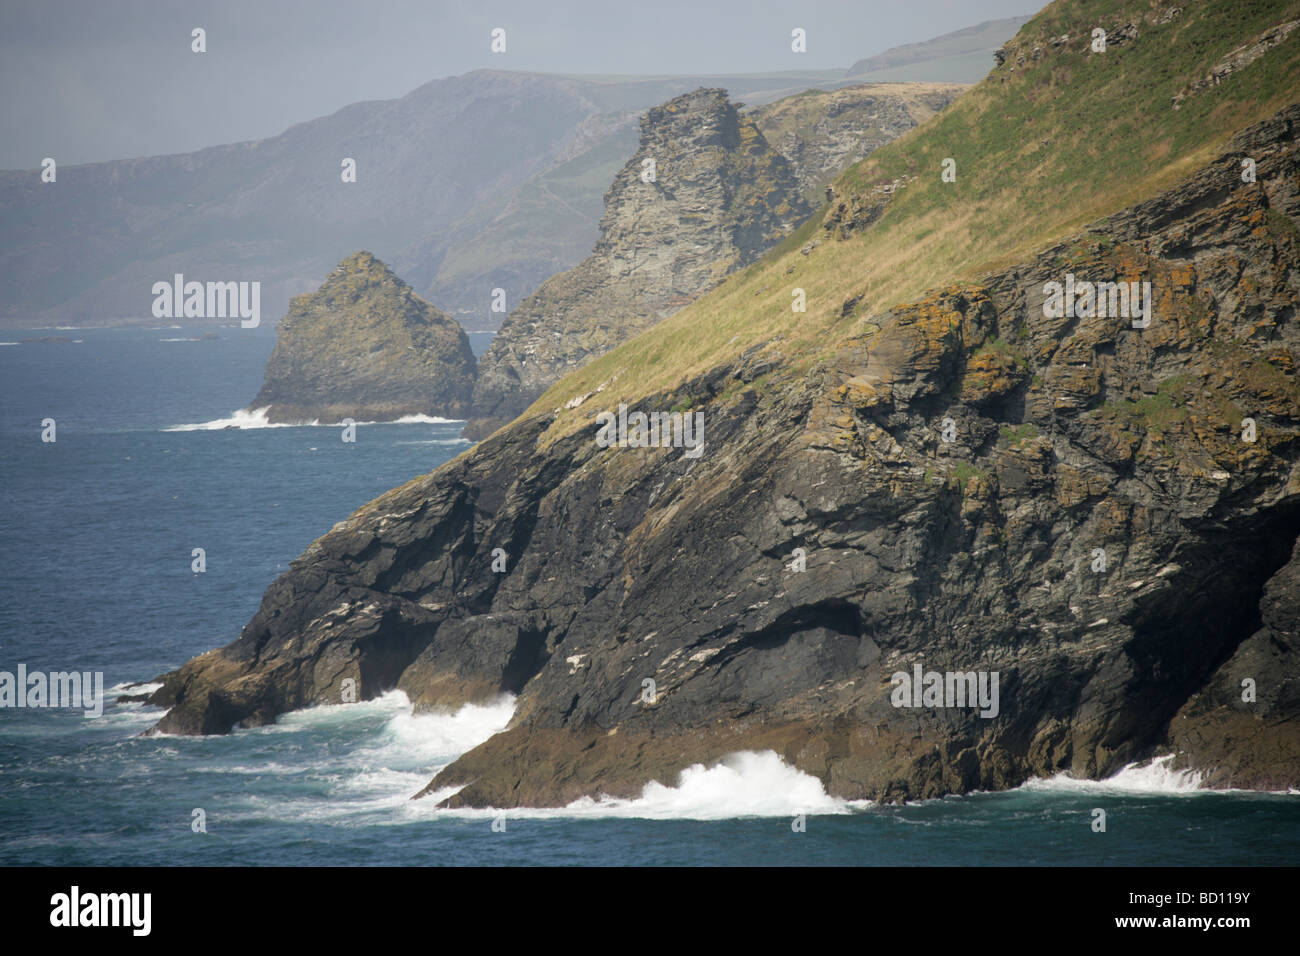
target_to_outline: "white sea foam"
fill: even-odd
[[[136,695],[151,694],[160,689],[164,686],[162,682],[122,682],[106,689],[105,694],[110,699],[120,695]]]
[[[290,423],[270,423],[267,416],[270,405],[257,409],[240,409],[235,411],[228,417],[201,423],[174,425],[162,430],[166,432],[180,432],[234,429],[253,429],[287,427],[340,427],[342,423],[323,423],[318,420]],[[458,423],[463,420],[450,419],[424,415],[407,415],[390,422],[356,422],[357,425],[402,424],[451,424]]]
[[[373,699],[347,704],[340,703],[318,704],[285,713],[279,716],[274,724],[249,729],[245,732],[260,734],[284,734],[316,729],[329,729],[368,719],[372,720],[395,716],[410,709],[409,701],[402,691],[391,691]]]
[[[105,727],[118,727],[130,729],[146,729],[161,718],[162,713],[159,709],[147,707],[141,702],[131,702],[120,704],[110,704],[101,717],[96,719],[96,723]]]
[[[230,417],[194,424],[181,424],[162,429],[166,432],[181,432],[215,430],[223,430],[228,428],[245,429],[253,429],[283,427],[295,427],[294,425],[281,423],[270,423],[267,418],[269,406],[253,410],[241,409],[232,412]],[[306,424],[317,425],[314,421]]]
[[[801,813],[811,815],[842,814],[870,805],[870,801],[848,801],[828,796],[820,780],[785,763],[774,751],[732,753],[710,767],[695,763],[681,772],[674,787],[655,781],[648,783],[636,799],[620,799],[602,796],[597,799],[582,798],[562,808],[518,808],[505,811],[493,809],[444,809],[433,811],[435,815],[494,817],[503,813],[508,818],[621,818],[715,820],[749,817],[789,817]],[[414,803],[434,805],[456,792],[457,788],[449,788]]]
[[[129,731],[133,734],[154,724],[163,716],[164,711],[156,707],[150,706],[141,701],[128,701],[120,702],[116,699],[122,695],[138,696],[153,693],[164,685],[160,682],[121,682],[105,689],[103,695],[105,706],[104,714],[94,720],[97,726]]]
[[[464,705],[453,711],[413,713],[408,696],[402,690],[392,690],[370,700],[349,704],[320,705],[283,714],[276,723],[257,730],[264,733],[282,733],[341,726],[366,718],[385,721],[375,740],[352,752],[344,759],[347,764],[398,767],[425,767],[438,760],[449,761],[482,742],[506,726],[514,712],[515,698],[507,693],[489,703]]]
[[[369,750],[362,750],[359,755],[363,757],[373,753],[377,763],[394,768],[424,768],[437,761],[448,762],[506,728],[514,712],[516,699],[507,693],[489,704],[466,704],[453,712],[412,714],[408,710],[393,717],[385,727],[380,741]]]
[[[195,337],[176,337],[172,338],[162,338],[157,341],[164,342],[195,342],[202,341],[202,339]]]
[[[1203,775],[1199,771],[1173,769],[1169,766],[1175,755],[1167,754],[1148,761],[1131,763],[1110,777],[1100,780],[1078,779],[1062,773],[1050,778],[1041,778],[1029,781],[1017,789],[1034,792],[1162,794],[1202,792]]]
[[[417,423],[430,424],[445,424],[460,423],[465,420],[459,419],[450,419],[420,414],[403,416],[389,423],[365,422],[357,424],[413,424]]]
[[[18,342],[13,342],[3,341],[5,342],[0,342],[0,346],[16,346],[21,344]]]
[[[375,736],[353,750],[340,750],[337,757],[308,768],[312,774],[327,779],[331,796],[325,800],[311,799],[270,800],[250,795],[249,811],[252,816],[346,822],[360,815],[380,814],[395,823],[442,817],[492,818],[503,812],[495,809],[441,809],[436,805],[460,788],[446,788],[419,800],[411,800],[445,765],[507,727],[516,703],[508,694],[489,704],[466,704],[453,712],[412,714],[407,695],[395,690],[365,703],[313,707],[284,715],[275,725],[251,731],[263,735],[327,729],[361,719],[381,721]],[[652,780],[636,798],[582,798],[562,808],[518,808],[505,811],[508,818],[626,818],[716,820],[749,817],[790,817],[796,814],[843,814],[868,805],[870,801],[846,801],[828,796],[820,780],[785,763],[774,751],[745,752],[731,754],[712,766],[697,764],[683,770],[672,787]],[[258,768],[244,764],[228,772],[253,774]]]
[[[314,707],[284,715],[273,725],[248,731],[251,735],[277,735],[344,728],[356,721],[380,723],[376,733],[356,749],[339,748],[332,757],[305,767],[274,761],[254,764],[244,763],[208,768],[213,772],[253,775],[262,774],[305,775],[324,782],[329,794],[324,800],[317,797],[267,797],[249,793],[243,810],[231,810],[234,817],[349,823],[361,816],[379,814],[389,822],[405,822],[419,818],[410,808],[425,801],[411,802],[410,797],[455,758],[506,727],[515,709],[515,698],[507,694],[490,703],[465,705],[451,712],[412,714],[409,699],[402,691],[390,691],[371,701]]]
[[[844,814],[869,805],[870,801],[846,801],[828,796],[820,780],[787,764],[773,751],[733,753],[711,766],[696,764],[682,771],[672,786],[652,780],[635,799],[582,798],[562,808],[442,809],[436,805],[459,788],[446,788],[417,801],[409,799],[454,759],[506,728],[515,710],[515,699],[508,694],[491,703],[468,704],[449,712],[413,714],[406,694],[395,690],[370,701],[313,707],[283,715],[274,725],[237,732],[259,738],[272,747],[265,762],[244,759],[206,768],[211,772],[239,775],[279,775],[312,781],[327,794],[271,795],[255,789],[227,811],[229,818],[313,821],[350,825],[360,822],[406,824],[445,818],[491,819],[502,813],[509,819],[615,818],[717,820],[756,817],[789,818],[798,813],[811,815]],[[275,740],[285,735],[362,729],[373,726],[355,747],[331,748],[329,755],[305,765],[294,763],[297,742],[283,752]]]

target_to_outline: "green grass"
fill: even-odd
[[[973,355],[988,351],[998,352],[1012,359],[1016,365],[1023,369],[1029,369],[1029,359],[1014,345],[999,337],[995,337],[983,345]]]
[[[1038,437],[1040,432],[1037,426],[1032,423],[1025,423],[1018,425],[1009,425],[1000,427],[1000,436],[1003,441],[1012,446],[1019,444],[1029,438]]]
[[[1266,222],[1269,232],[1277,238],[1283,240],[1288,239],[1300,244],[1300,230],[1293,219],[1278,210],[1269,208],[1266,212]]]
[[[1112,418],[1135,430],[1163,431],[1185,419],[1188,413],[1187,404],[1191,396],[1191,383],[1188,377],[1179,375],[1160,382],[1155,394],[1146,396],[1136,401],[1126,401],[1105,403],[1097,408],[1098,415]]]
[[[950,488],[964,489],[972,477],[987,480],[989,476],[989,471],[970,463],[958,460],[947,470],[947,481]]]

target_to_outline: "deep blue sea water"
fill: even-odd
[[[408,800],[444,764],[506,724],[512,709],[508,699],[444,715],[415,715],[396,691],[376,701],[297,712],[268,727],[211,738],[142,737],[161,713],[135,704],[109,703],[99,718],[64,709],[0,709],[0,864],[130,865],[373,864],[780,864],[1271,865],[1300,861],[1300,795],[1204,792],[1155,764],[1105,782],[1037,781],[1017,790],[890,807],[844,804],[770,755],[746,755],[649,787],[640,800],[582,804],[563,811],[511,811],[494,831],[495,811],[435,811],[432,800]],[[149,679],[233,638],[256,610],[266,586],[310,543],[362,503],[464,451],[459,422],[361,425],[355,444],[342,443],[338,426],[223,428],[259,388],[275,329],[203,328],[0,331],[0,369],[0,671],[103,671],[106,689]],[[191,572],[192,548],[206,550],[206,572]],[[41,442],[41,421],[56,420],[57,442]],[[1107,832],[1092,832],[1092,809],[1107,812]],[[207,832],[193,832],[195,810],[202,810]],[[803,833],[791,827],[798,812],[806,814]],[[23,342],[48,335],[73,341]],[[474,335],[480,354],[490,336]]]

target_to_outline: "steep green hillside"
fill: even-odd
[[[838,178],[834,200],[763,260],[649,332],[568,377],[539,399],[531,411],[554,410],[601,387],[603,405],[665,389],[765,342],[809,366],[835,349],[838,343],[871,330],[871,318],[942,283],[973,279],[1015,261],[1098,218],[1170,187],[1222,149],[1232,135],[1300,97],[1300,31],[1291,33],[1256,60],[1188,97],[1175,109],[1173,99],[1203,79],[1237,48],[1300,16],[1300,3],[1265,0],[1188,6],[1167,22],[1161,4],[1059,0],[1034,17],[1004,49],[1005,61],[937,118],[876,152]],[[562,409],[551,431],[554,438],[588,421],[587,408]],[[1104,53],[1092,52],[1092,29],[1104,28],[1110,38]],[[792,313],[792,289],[806,293],[807,313]],[[956,182],[941,181],[943,159],[956,161]]]

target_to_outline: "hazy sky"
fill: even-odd
[[[0,0],[0,168],[35,168],[46,155],[66,164],[189,151],[223,143],[262,138],[357,101],[401,96],[427,81],[484,67],[574,73],[723,73],[846,68],[855,60],[904,43],[917,42],[986,20],[1037,12],[1038,0],[806,0],[802,2],[670,0],[503,0],[205,0]],[[796,26],[807,30],[807,54],[790,52],[790,30]],[[507,53],[490,53],[490,30],[507,29]],[[207,53],[199,55],[190,50],[193,27],[207,30]]]

